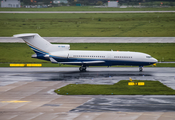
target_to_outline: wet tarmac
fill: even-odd
[[[78,67],[58,67],[56,68],[50,67],[42,68],[0,68],[0,82],[1,80],[0,86],[9,84],[20,81],[68,81],[73,83],[84,84],[112,84],[116,83],[121,80],[129,80],[129,76],[130,77],[134,80],[157,80],[170,87],[175,90],[175,68],[155,67],[143,67],[144,71],[143,72],[139,72],[137,67],[112,67],[108,68],[102,67],[93,67],[87,68],[87,72],[79,72]]]
[[[100,96],[92,96],[93,98],[84,104],[79,106],[75,109],[72,109],[71,112],[107,112],[111,111],[124,112],[164,112],[175,111],[175,96],[170,96],[156,95],[158,96],[151,95],[153,96],[145,95],[146,96],[140,95],[129,95],[131,96],[125,95],[121,95],[115,96],[111,95],[107,96],[103,96],[99,95]]]
[[[84,83],[91,84],[112,84],[116,83],[121,80],[129,80],[129,76],[134,80],[153,80],[153,81],[157,80],[170,87],[175,90],[175,68],[155,67],[145,67],[143,72],[139,72],[137,67],[114,67],[110,68],[98,67],[91,67],[87,69],[87,72],[79,72],[77,67],[66,68],[62,67],[53,68],[41,68],[0,68],[0,88],[4,86],[5,87],[10,85],[10,86],[16,83],[22,83],[26,82],[35,85],[40,83],[49,82],[53,84],[59,82],[60,86],[63,86],[71,83],[84,84]],[[79,98],[89,98],[84,103],[80,103],[77,107],[72,107],[69,112],[73,113],[86,112],[175,112],[175,95],[156,95],[158,96],[152,95],[98,95],[96,96],[73,96]],[[42,105],[45,107],[59,107],[63,104],[59,103],[55,104],[51,103],[46,103]],[[53,95],[54,88],[53,88],[46,93]],[[50,98],[56,98],[55,94],[54,96]],[[25,99],[26,101],[29,99]]]

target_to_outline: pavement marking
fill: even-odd
[[[1,101],[1,103],[21,103],[28,102],[32,102],[30,101],[23,101],[17,100],[13,100],[11,101]]]
[[[61,68],[57,69],[49,68],[42,68],[37,69],[32,68],[22,69],[20,68],[16,69],[13,68],[6,70],[6,68],[2,68],[2,72],[0,75],[5,75],[4,70],[9,74],[10,69],[10,76],[5,79],[0,78],[3,81],[11,81],[15,79],[19,79],[20,75],[25,75],[25,77],[30,77],[31,81],[25,81],[19,80],[18,83],[14,83],[9,85],[3,86],[0,87],[1,88],[0,101],[0,120],[22,120],[26,119],[31,120],[46,120],[50,119],[55,120],[61,119],[90,120],[116,119],[145,120],[150,119],[154,120],[169,119],[175,119],[175,111],[169,112],[120,112],[122,111],[116,112],[109,112],[111,111],[105,112],[73,112],[69,110],[76,109],[77,106],[85,104],[91,99],[100,97],[100,96],[65,96],[59,95],[52,93],[54,89],[57,89],[70,83],[77,82],[70,79],[70,77],[66,74],[74,75],[71,73],[62,73],[64,79],[67,80],[66,75],[70,81],[57,81],[60,75],[58,71],[64,71],[72,69],[74,70],[74,68]],[[162,75],[162,71],[171,72],[173,76],[171,81],[171,73],[169,77],[171,83],[174,79],[175,68],[171,68],[165,69],[165,71],[162,67],[160,72]],[[146,77],[147,71],[157,71],[157,69],[151,70],[147,67],[143,79],[151,79]],[[112,68],[111,72],[106,73],[106,70],[99,71],[101,74],[108,73],[112,74],[117,71]],[[107,81],[114,79],[116,80],[121,79],[119,76],[115,76],[112,78],[106,78]],[[89,82],[87,78],[83,80],[82,77],[78,82],[84,83],[84,81]],[[18,102],[12,103],[15,101],[30,101],[22,103]],[[88,72],[81,75],[87,75],[91,77]],[[101,96],[101,97],[101,100],[109,96]],[[100,83],[103,81],[106,85],[106,81],[100,79]],[[96,80],[91,82],[98,83],[97,78]],[[112,96],[108,99],[113,101]],[[124,70],[122,67],[121,71],[123,74]],[[123,98],[125,96],[118,96],[119,98]],[[41,76],[45,79],[42,82]],[[124,98],[129,102],[128,97]],[[98,72],[94,73],[93,69],[93,74],[99,74]],[[164,79],[161,75],[156,75]],[[148,100],[149,96],[144,99]],[[157,100],[159,96],[158,97],[154,102],[158,102]],[[15,70],[14,74],[11,70]],[[133,77],[138,79],[137,76]],[[171,96],[167,97],[171,99]],[[18,71],[19,69],[23,72]],[[134,69],[130,72],[135,71]],[[77,76],[79,75],[73,73]],[[5,101],[3,104],[1,102]],[[90,103],[86,105],[91,105]],[[20,97],[21,99],[16,98]],[[7,101],[10,101],[9,104]],[[28,73],[29,75],[25,74]],[[34,81],[39,80],[41,81]],[[127,69],[129,68],[124,68]],[[37,77],[36,75],[37,72]],[[154,78],[157,79],[159,78]],[[115,82],[117,81],[112,81]],[[154,96],[153,97],[155,100]],[[162,102],[164,101],[159,101]]]
[[[50,92],[54,89],[59,88],[64,85],[73,82],[57,81],[34,81],[27,84],[21,83],[21,80],[20,82],[9,85],[12,86],[18,86],[18,88],[14,88],[12,91],[8,91],[2,90],[4,94],[0,94],[0,103],[4,101],[6,103],[11,103],[15,102],[20,104],[9,104],[3,107],[0,107],[0,120],[5,120],[9,119],[14,120],[25,120],[23,119],[30,120],[46,120],[50,119],[55,120],[61,119],[90,120],[97,120],[114,119],[118,119],[143,120],[147,120],[147,118],[149,118],[153,120],[162,119],[174,119],[175,117],[175,112],[121,112],[72,112],[68,110],[73,109],[74,109],[81,104],[82,104],[86,103],[89,99],[87,98],[91,98],[94,96],[61,96],[54,94],[49,94],[48,91]],[[33,89],[35,89],[35,87],[45,87],[40,91],[35,92],[37,93],[33,93]],[[23,98],[18,100],[13,98],[13,95],[17,96],[21,94]],[[31,103],[19,103],[22,102],[26,100]],[[26,105],[21,106],[21,104],[25,104]],[[22,94],[21,91],[25,91]],[[1,105],[6,105],[4,104],[0,104]],[[28,96],[25,95],[28,94]],[[103,98],[105,97],[104,95]]]

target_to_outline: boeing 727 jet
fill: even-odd
[[[157,63],[157,60],[149,55],[144,53],[139,52],[119,51],[94,51],[74,50],[70,50],[70,45],[58,44],[52,44],[46,40],[42,38],[39,34],[35,33],[29,33],[25,34],[20,34],[14,35],[14,37],[21,38],[25,41],[25,42],[36,54],[32,54],[32,58],[35,58],[50,61],[53,63],[63,64],[74,65],[78,65],[80,66],[79,70],[82,72],[87,70],[85,69],[89,66],[107,66],[122,65],[126,65],[139,66],[139,71],[143,71],[143,66],[150,65]]]

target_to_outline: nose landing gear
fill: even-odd
[[[86,70],[86,66],[83,66],[79,68],[80,73],[81,72],[85,72]]]
[[[143,66],[139,66],[139,72],[142,72],[143,70]]]

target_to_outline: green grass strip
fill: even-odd
[[[72,65],[68,65],[58,64],[54,64],[50,62],[47,63],[43,62],[26,62],[28,63],[24,62],[26,63],[20,62],[19,63],[13,63],[15,64],[42,64],[41,68],[42,67],[79,67],[81,66]],[[175,67],[175,63],[158,63],[157,62],[156,67],[171,67]],[[0,63],[0,67],[10,67],[10,64],[12,64],[13,62],[12,63]],[[137,66],[126,66],[122,65],[124,66],[120,65],[115,65],[117,66],[110,66],[112,67],[116,67],[117,70],[117,67],[139,67]],[[151,65],[147,66],[143,66],[146,67],[154,67],[156,66]],[[108,67],[106,66],[97,66],[100,67]],[[89,66],[92,67],[97,67],[95,66]]]
[[[175,90],[172,89],[166,86],[165,85],[158,81],[154,81],[140,80],[134,80],[134,82],[145,82],[145,85],[143,86],[128,86],[128,84],[129,80],[122,80],[112,85],[103,85],[85,84],[70,84],[59,89],[58,89],[54,91],[58,94],[65,95],[175,95]]]
[[[157,59],[159,61],[175,61],[175,54],[174,56],[175,50],[175,43],[69,43],[70,45],[70,49],[73,50],[92,50],[107,51],[111,51],[111,49],[114,51],[130,51],[141,52],[149,54],[153,57]],[[47,63],[45,62],[50,63],[48,60],[48,62],[43,60],[36,59],[31,57],[32,54],[36,54],[24,43],[0,43],[0,63]],[[162,65],[164,65],[160,67],[162,67],[169,64],[161,64]],[[60,65],[54,64],[52,65],[57,66],[59,66]],[[173,64],[170,64],[168,65],[170,66]]]
[[[0,36],[11,36],[15,34],[26,33],[37,33],[44,37],[175,37],[175,13],[120,13],[114,14],[116,13],[102,14],[64,14],[51,14],[53,13],[45,14],[8,14],[2,13],[4,14],[0,14],[0,30],[1,28]]]
[[[60,7],[44,8],[0,8],[0,11],[168,11],[175,10],[175,8],[173,7],[163,8],[165,7],[159,8],[136,8],[132,7],[126,8],[122,9],[124,8],[116,8],[106,7],[96,8],[92,6],[60,6]],[[160,2],[159,3],[160,5]]]

